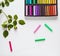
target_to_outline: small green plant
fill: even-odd
[[[15,16],[10,15],[6,15],[6,14],[1,8],[0,11],[0,16],[2,13],[6,16],[7,20],[2,23],[2,28],[4,28],[3,35],[5,38],[9,35],[9,32],[13,27],[15,31],[18,27],[17,26],[18,22],[20,25],[24,25],[25,23],[25,21],[23,20],[19,20],[17,14],[13,15]],[[5,0],[1,2],[0,1],[0,5],[3,9],[6,5],[7,7],[11,4],[9,3],[14,1],[15,0]]]

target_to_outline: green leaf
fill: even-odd
[[[0,9],[0,15],[2,13],[2,9]]]
[[[4,28],[7,28],[7,24],[2,24],[3,29]]]
[[[13,24],[14,26],[17,25],[17,21],[13,21]]]
[[[17,28],[17,26],[14,26],[15,31]]]
[[[4,35],[5,39],[8,35],[9,33],[6,29],[3,33],[3,37]]]
[[[7,24],[7,20],[3,22],[3,24]]]
[[[9,2],[6,0],[5,3],[6,6],[9,6]]]
[[[26,24],[25,23],[25,21],[23,20],[19,20],[19,24],[22,25]]]
[[[17,20],[18,18],[18,16],[16,15],[14,15],[14,19]]]
[[[0,7],[2,5],[0,1]]]
[[[12,16],[10,15],[7,16],[11,19],[12,19]]]
[[[13,25],[11,24],[8,25],[8,29],[9,31],[12,27],[13,29]]]
[[[9,2],[13,2],[15,0],[9,0]]]
[[[8,19],[8,23],[11,23],[12,21],[12,19]]]
[[[5,3],[3,2],[1,3],[2,7],[5,7]]]

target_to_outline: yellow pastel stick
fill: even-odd
[[[42,4],[44,4],[44,0],[42,0]]]
[[[53,0],[53,4],[56,4],[58,2],[55,0]]]
[[[47,4],[47,0],[45,2],[45,4]]]
[[[37,0],[37,3],[40,4],[40,0]]]
[[[48,3],[46,4],[49,4],[49,0],[45,1]]]
[[[41,4],[44,3],[42,2],[44,1],[40,0]]]
[[[53,4],[53,0],[50,0],[50,4]]]
[[[39,4],[42,4],[42,0],[37,0],[38,5]]]
[[[46,0],[44,0],[44,4],[46,4]]]
[[[56,4],[56,0],[53,0],[53,4]]]
[[[50,0],[49,0],[49,4],[50,4]]]
[[[56,2],[58,1],[54,0],[54,4],[58,3]]]
[[[48,4],[48,0],[45,0],[45,4]]]

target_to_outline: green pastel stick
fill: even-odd
[[[47,29],[49,29],[52,33],[53,30],[46,24],[44,24]]]
[[[33,4],[37,4],[37,0],[33,0]]]
[[[36,39],[35,42],[45,41],[45,38],[39,38],[41,39]]]

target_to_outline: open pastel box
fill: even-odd
[[[25,0],[25,16],[58,16],[58,9],[57,4],[57,0]]]

